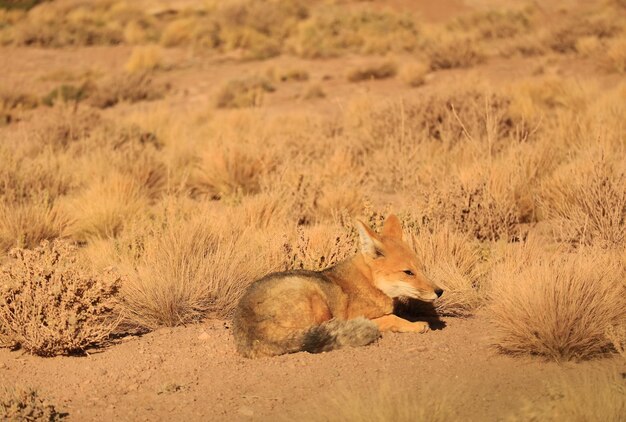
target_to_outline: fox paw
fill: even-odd
[[[421,333],[425,333],[430,330],[429,325],[427,322],[418,321],[420,322],[414,322],[412,325],[414,329],[413,331],[416,332]]]

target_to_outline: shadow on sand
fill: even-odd
[[[446,328],[446,322],[440,319],[433,304],[413,299],[408,299],[405,301],[396,301],[394,304],[394,314],[402,318],[412,322],[421,321],[425,321],[429,323],[431,330],[440,330]]]

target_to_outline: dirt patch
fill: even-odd
[[[438,391],[449,389],[454,393],[455,413],[468,421],[500,420],[519,411],[526,400],[535,402],[548,400],[549,384],[566,375],[593,368],[611,368],[620,363],[614,359],[563,365],[532,358],[513,358],[498,354],[489,345],[490,328],[482,317],[466,319],[445,318],[445,328],[424,334],[387,334],[377,343],[368,347],[341,350],[317,355],[303,353],[253,360],[242,358],[236,354],[227,321],[218,321],[181,328],[159,330],[141,337],[127,337],[120,344],[103,351],[95,351],[87,357],[58,357],[46,359],[0,349],[0,385],[9,382],[31,386],[63,412],[69,413],[67,420],[274,420],[284,414],[297,414],[314,404],[318,406],[332,394],[348,388],[356,393],[368,391],[380,384],[405,385],[418,391]]]

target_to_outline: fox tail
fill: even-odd
[[[304,334],[301,350],[313,353],[318,353],[342,348],[348,346],[355,347],[367,345],[375,341],[381,336],[378,327],[371,321],[362,317],[349,320],[331,319],[309,329]]]

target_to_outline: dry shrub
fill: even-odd
[[[298,226],[295,238],[288,240],[284,246],[286,255],[284,265],[286,270],[302,270],[321,271],[334,265],[350,257],[356,253],[356,243],[355,232],[344,227],[327,225],[316,225],[309,227]]]
[[[296,68],[292,68],[285,71],[280,74],[278,78],[281,82],[287,82],[291,81],[302,82],[309,80],[309,72],[303,69]]]
[[[219,46],[222,51],[241,50],[243,59],[265,59],[278,55],[282,50],[285,40],[294,32],[298,22],[308,17],[309,12],[306,1],[299,0],[237,0],[233,1],[218,2],[214,18],[219,29]]]
[[[22,387],[9,387],[5,386],[0,388],[0,419],[7,421],[38,421],[53,422],[62,420],[65,414],[59,413],[54,406],[47,401],[42,399],[34,389]]]
[[[626,73],[626,36],[622,36],[610,42],[607,52],[606,52],[609,63],[609,67],[610,69],[619,73]]]
[[[225,53],[234,52],[242,59],[266,59],[280,54],[283,49],[285,41],[295,30],[297,23],[308,16],[308,8],[304,1],[298,0],[230,0],[210,2],[206,10],[187,11],[179,18],[169,23],[163,31],[160,42],[165,46],[189,45],[195,49],[213,49]]]
[[[13,249],[9,255],[10,260],[2,266],[0,274],[0,324],[11,340],[29,352],[41,356],[51,356],[84,351],[88,346],[99,343],[106,339],[119,322],[115,314],[117,302],[117,294],[121,284],[121,278],[111,271],[106,271],[96,274],[91,274],[82,269],[77,257],[76,249],[66,242],[56,241],[51,243],[46,241],[33,250]]]
[[[23,110],[35,109],[39,105],[39,101],[36,96],[13,87],[2,86],[0,89],[0,125],[11,123],[12,121],[16,119],[16,114]]]
[[[397,64],[387,61],[386,62],[374,63],[352,69],[347,76],[347,80],[350,82],[359,82],[369,80],[375,80],[391,78],[397,74]]]
[[[254,76],[244,79],[231,80],[221,87],[217,95],[216,102],[216,106],[220,108],[230,108],[257,107],[263,104],[264,95],[275,91],[275,88],[268,79],[258,76]]]
[[[477,33],[481,39],[497,39],[510,38],[529,31],[532,27],[532,10],[528,8],[523,10],[491,10],[457,18],[453,23],[449,25],[449,29]]]
[[[144,213],[148,205],[148,200],[144,189],[133,179],[121,174],[114,173],[93,181],[80,193],[63,201],[62,208],[72,220],[66,232],[75,238],[82,240],[100,237],[114,237],[120,234],[123,228]]]
[[[250,153],[242,147],[224,147],[206,150],[190,178],[189,185],[193,195],[207,196],[214,199],[218,199],[224,196],[231,196],[237,194],[253,194],[259,192],[261,177],[271,171],[275,164],[273,158],[265,154]]]
[[[201,212],[196,216],[186,221],[172,214],[164,225],[152,227],[139,233],[131,242],[119,242],[113,259],[129,271],[129,280],[123,287],[123,307],[128,322],[151,329],[163,326],[174,326],[200,320],[209,316],[226,317],[233,311],[239,298],[250,282],[277,268],[277,257],[272,258],[271,249],[279,243],[265,237],[258,237],[252,232],[242,227],[238,222]]]
[[[559,240],[580,244],[598,244],[605,247],[621,247],[626,239],[626,175],[622,164],[609,161],[603,154],[598,158],[590,154],[584,154],[573,162],[558,169],[552,177],[544,183],[541,195],[541,207],[545,217],[551,220],[554,234]]]
[[[398,386],[398,382],[394,381],[391,388],[389,382],[384,382],[364,391],[356,390],[347,386],[338,386],[331,394],[325,394],[314,402],[305,402],[306,407],[299,409],[297,415],[286,415],[285,420],[303,419],[309,421],[334,421],[403,422],[444,422],[458,419],[451,397],[450,391],[443,390],[435,392],[431,386],[421,385],[419,389],[414,386]]]
[[[576,40],[575,46],[576,52],[583,56],[587,57],[591,56],[600,51],[602,47],[602,43],[597,36],[586,36],[580,38]]]
[[[454,172],[447,181],[438,185],[434,184],[425,194],[424,201],[416,206],[422,217],[422,221],[428,225],[447,223],[459,231],[470,235],[480,240],[518,240],[525,235],[520,228],[521,223],[533,222],[535,209],[531,187],[524,171],[524,161],[518,162],[512,161],[508,157],[489,163],[480,161],[461,172]]]
[[[200,48],[216,48],[219,44],[219,27],[213,23],[206,23],[197,17],[184,17],[174,20],[165,26],[160,38],[160,44],[166,47],[175,47],[183,45],[191,45]]]
[[[518,134],[524,129],[523,121],[514,118],[509,114],[510,98],[502,94],[486,93],[474,87],[468,88],[469,83],[434,95],[428,95],[414,101],[397,101],[380,104],[368,102],[360,109],[352,109],[346,114],[350,119],[349,124],[359,130],[359,135],[368,142],[368,145],[379,147],[405,140],[417,143],[429,140],[440,141],[449,147],[472,138],[480,142],[490,140],[494,143],[508,141],[508,137]]]
[[[533,400],[528,402],[515,417],[509,418],[513,422],[525,422],[544,421],[548,422],[571,421],[600,422],[622,422],[626,411],[626,383],[623,375],[616,370],[600,370],[596,369],[587,371],[574,375],[564,376],[560,382],[551,384],[547,400],[539,401]]]
[[[154,82],[151,74],[147,72],[139,72],[126,73],[109,78],[97,86],[94,93],[89,97],[88,102],[92,106],[100,108],[108,108],[125,101],[131,103],[142,101],[151,101],[161,99],[168,87]]]
[[[546,41],[547,45],[556,52],[562,53],[575,52],[577,42],[580,38],[592,36],[601,39],[609,38],[615,36],[621,31],[623,24],[620,20],[619,14],[609,12],[597,11],[591,12],[586,11],[577,13],[559,20],[557,25],[552,27]]]
[[[486,302],[485,273],[484,257],[480,245],[468,236],[454,231],[447,226],[439,227],[432,232],[415,226],[409,223],[404,225],[408,227],[409,235],[407,239],[412,248],[416,253],[426,272],[436,285],[442,288],[446,293],[435,303],[437,311],[445,315],[466,316],[471,314]]]
[[[124,29],[130,21],[140,22],[144,28],[154,31],[155,21],[138,7],[109,0],[103,1],[65,1],[45,2],[30,10],[26,18],[19,21],[10,31],[10,38],[12,42],[18,45],[49,47],[104,45],[115,45],[124,42]]]
[[[162,51],[156,46],[142,46],[134,48],[128,60],[125,65],[125,70],[132,73],[153,71],[163,67],[162,58]]]
[[[400,72],[400,79],[407,85],[411,87],[416,87],[420,86],[424,84],[426,80],[426,76],[429,70],[429,65],[422,63],[413,63],[403,66]]]
[[[481,51],[479,43],[470,36],[444,32],[433,35],[424,41],[424,47],[428,55],[431,70],[449,69],[456,68],[467,68],[483,62],[485,59],[485,54]]]
[[[390,52],[406,52],[413,51],[417,48],[419,38],[417,25],[412,16],[372,10],[359,10],[351,11],[330,7],[318,9],[316,14],[306,21],[300,24],[298,32],[291,41],[292,49],[300,56],[307,58],[320,58],[333,57],[348,53],[375,54],[384,54]]]
[[[501,262],[495,266],[492,273],[491,303],[487,310],[495,330],[495,343],[501,350],[515,354],[535,354],[559,361],[590,358],[608,352],[612,346],[605,333],[607,328],[622,324],[626,317],[626,288],[623,265],[616,263],[613,256],[593,250],[587,250],[571,255],[563,253],[547,256],[539,243],[530,242],[507,254]]]
[[[313,83],[313,84],[308,85],[300,95],[300,98],[304,100],[308,100],[321,99],[327,97],[325,92],[320,84]]]

